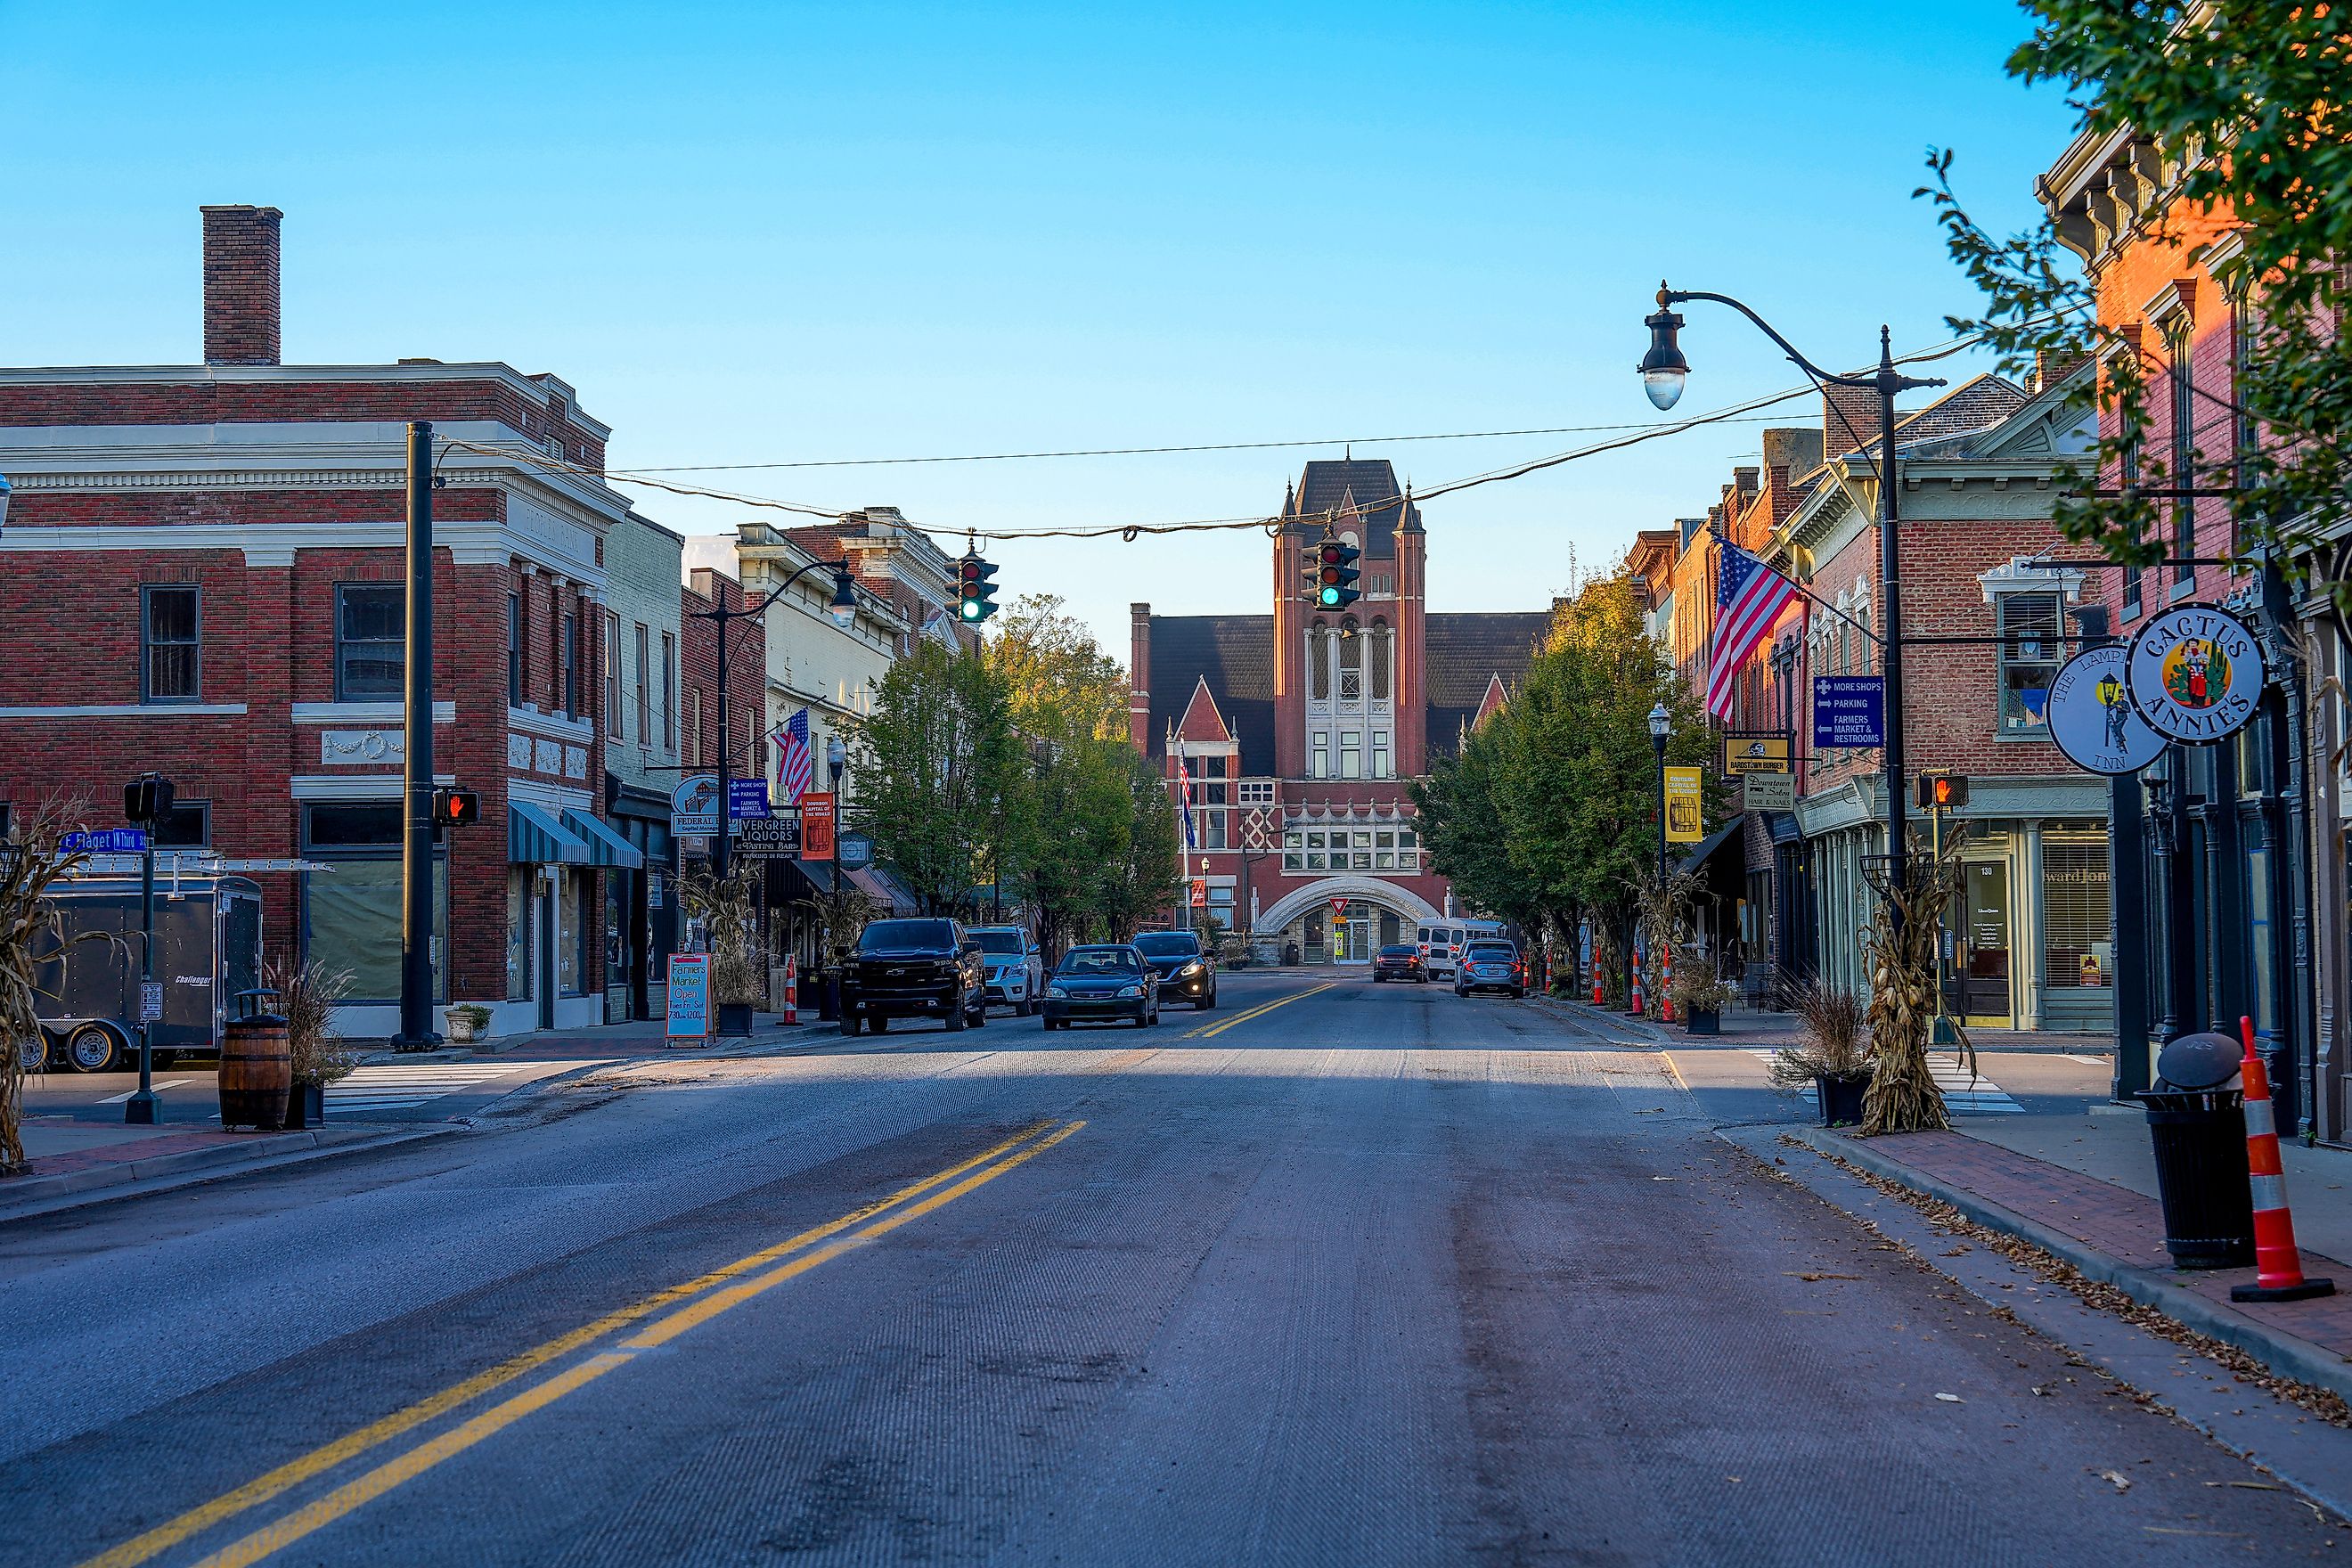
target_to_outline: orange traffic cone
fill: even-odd
[[[1636,945],[1630,954],[1629,1016],[1639,1016],[1643,1013],[1643,991],[1642,980],[1642,960],[1640,948]]]
[[[2241,1017],[2243,1049],[2242,1074],[2253,1215],[2257,1282],[2231,1287],[2233,1301],[2284,1301],[2333,1295],[2332,1280],[2304,1277],[2286,1194],[2266,1069],[2254,1049],[2254,1030],[2250,1017]]]
[[[780,1022],[788,1026],[796,1026],[799,1021],[797,1016],[797,956],[788,954],[785,959],[785,971],[783,1005]]]
[[[1664,947],[1661,957],[1660,998],[1660,1017],[1662,1021],[1670,1023],[1675,1021],[1674,1007],[1671,992],[1673,954],[1670,942]]]

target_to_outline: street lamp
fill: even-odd
[[[1662,897],[1666,884],[1667,875],[1667,847],[1665,759],[1666,745],[1671,728],[1671,715],[1662,700],[1654,706],[1648,716],[1648,724],[1655,752],[1658,797],[1657,868]]]
[[[833,801],[834,829],[831,842],[830,890],[837,899],[829,908],[837,911],[845,906],[837,900],[841,890],[840,840],[845,820],[840,792],[846,758],[846,747],[837,734],[827,735],[825,759]],[[822,973],[823,1000],[819,1017],[837,1020],[840,1016],[840,974],[837,967],[827,962]],[[848,581],[845,574],[836,580],[835,616],[845,626],[849,623],[839,611],[843,585]],[[821,956],[829,958],[833,946],[829,920],[823,938],[826,952]]]
[[[731,727],[729,696],[730,622],[758,617],[804,575],[822,568],[834,572],[835,588],[826,610],[838,626],[847,626],[854,618],[856,605],[854,574],[846,557],[835,562],[813,561],[793,572],[752,605],[730,610],[720,599],[711,609],[687,612],[690,616],[713,620],[717,628],[716,683],[717,687],[719,831],[711,856],[715,878],[724,881],[728,876],[731,809],[729,797],[731,772]]]
[[[1656,296],[1657,311],[1644,319],[1653,340],[1638,368],[1652,403],[1662,411],[1671,407],[1682,394],[1690,370],[1677,341],[1683,320],[1670,307],[1695,300],[1720,303],[1738,310],[1760,330],[1816,384],[1872,390],[1878,397],[1880,595],[1885,628],[1883,637],[1885,717],[1885,787],[1888,859],[1889,917],[1900,931],[1900,894],[1906,882],[1904,721],[1897,531],[1899,512],[1895,431],[1895,399],[1900,392],[1948,384],[1943,379],[1913,377],[1899,374],[1892,359],[1889,329],[1881,325],[1881,360],[1873,373],[1852,375],[1835,374],[1816,366],[1750,308],[1727,294],[1671,289],[1663,281]],[[1848,426],[1858,449],[1867,446]]]

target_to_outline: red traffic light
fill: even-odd
[[[480,812],[478,795],[474,792],[451,789],[437,789],[433,799],[432,818],[435,827],[445,827],[471,826],[478,823]]]

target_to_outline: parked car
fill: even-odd
[[[1425,983],[1430,975],[1418,943],[1400,943],[1381,947],[1375,955],[1372,978],[1376,984],[1394,979]]]
[[[1461,952],[1454,985],[1455,994],[1466,996],[1475,991],[1490,989],[1506,991],[1515,997],[1526,996],[1526,964],[1516,945],[1507,941],[1486,938],[1471,941]]]
[[[970,927],[966,934],[981,947],[988,1002],[1011,1005],[1017,1016],[1031,1016],[1041,996],[1044,981],[1042,955],[1037,944],[1025,929],[1016,926]]]
[[[950,1032],[986,1024],[986,982],[981,949],[958,922],[947,917],[877,920],[866,925],[842,971],[841,1032],[854,1036],[864,1026],[881,1034],[892,1017],[938,1017]]]
[[[1216,1005],[1217,971],[1213,954],[1205,949],[1195,932],[1172,931],[1139,933],[1132,943],[1154,971],[1161,998],[1166,1001],[1191,1001],[1196,1011],[1212,1009]]]
[[[1139,1027],[1156,1025],[1159,1019],[1158,975],[1143,953],[1131,944],[1097,944],[1073,948],[1066,952],[1046,984],[1044,994],[1044,1027],[1048,1030],[1065,1027],[1076,1020],[1109,1021],[1130,1017]]]
[[[1450,917],[1423,923],[1417,927],[1416,942],[1431,976],[1454,978],[1458,973],[1462,950],[1474,940],[1501,938],[1505,932],[1501,922],[1464,917]]]

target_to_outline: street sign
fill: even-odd
[[[158,1022],[163,1018],[163,986],[161,981],[147,980],[141,983],[141,1022],[145,1023]]]
[[[845,869],[863,868],[873,863],[875,845],[871,837],[864,833],[852,832],[839,835],[836,841],[838,864]]]
[[[1885,684],[1882,676],[1836,677],[1815,677],[1813,705],[1813,744],[1815,749],[1879,747],[1885,745]]]
[[[2168,743],[2133,709],[2126,686],[2127,648],[2118,643],[2081,651],[2063,667],[2052,682],[2044,710],[2052,740],[2071,762],[2086,772],[2111,776],[2135,773],[2155,760]]]
[[[1724,736],[1724,772],[1727,778],[1759,773],[1790,773],[1793,737],[1784,731],[1746,732],[1733,731]]]
[[[1666,837],[1669,842],[1696,843],[1704,838],[1703,819],[1702,770],[1696,766],[1668,766],[1664,769],[1666,819]]]
[[[2233,616],[2211,605],[2189,603],[2152,616],[2132,639],[2126,655],[2126,685],[2133,705],[2152,730],[2166,738],[2190,742],[2214,742],[2231,736],[2252,720],[2267,677],[2260,647],[2251,631]]]
[[[711,837],[719,833],[719,783],[716,773],[696,773],[682,779],[673,791],[671,798],[671,825],[673,835],[679,837]]]
[[[116,854],[132,854],[144,852],[149,847],[148,831],[137,828],[67,833],[62,837],[61,848],[68,853]]]
[[[1191,903],[1197,908],[1205,907],[1208,902],[1206,879],[1195,878],[1191,882]]]
[[[797,817],[788,816],[773,816],[741,822],[734,851],[743,857],[761,859],[799,858],[802,843],[801,824]]]
[[[669,1039],[702,1039],[711,1033],[709,986],[710,958],[707,955],[671,954],[668,960],[665,1035]]]
[[[1794,775],[1784,772],[1750,772],[1742,775],[1743,808],[1749,811],[1769,812],[1792,812],[1795,805]]]
[[[772,815],[766,780],[756,778],[736,778],[729,780],[729,814],[731,820],[740,822],[765,818]]]
[[[1335,916],[1344,914],[1349,900],[1344,897],[1333,897],[1328,900]]]
[[[801,804],[802,846],[799,858],[805,861],[828,861],[834,858],[835,834],[835,796],[830,793],[813,792],[803,795]]]

